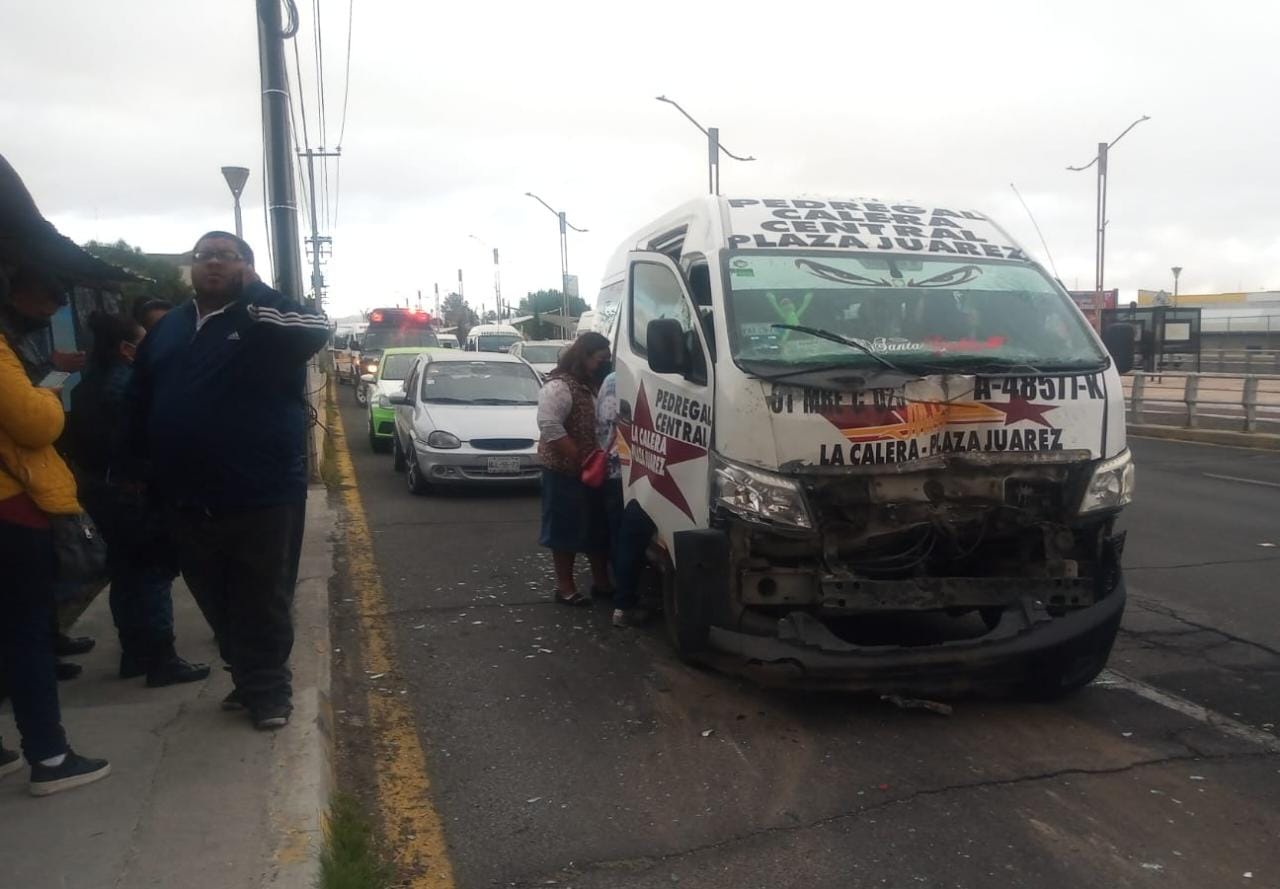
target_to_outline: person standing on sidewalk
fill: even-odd
[[[177,574],[176,560],[155,510],[150,508],[140,485],[121,483],[110,471],[113,435],[123,422],[125,392],[132,375],[132,365],[145,331],[132,318],[96,312],[88,319],[94,342],[85,376],[71,393],[71,408],[64,443],[76,477],[80,498],[109,546],[110,607],[121,645],[119,675],[123,680],[145,675],[148,688],[204,680],[210,673],[209,665],[188,663],[175,650],[172,583]]]
[[[7,333],[0,336],[0,686],[0,699],[10,698],[21,738],[22,751],[31,768],[30,793],[41,797],[106,778],[111,768],[106,760],[82,757],[69,747],[61,722],[51,624],[57,566],[49,516],[80,513],[73,476],[53,447],[65,424],[62,403],[57,391],[33,386]],[[47,322],[60,306],[59,300],[50,297],[39,304],[40,311],[25,314],[24,326],[37,330],[39,314]],[[0,777],[22,768],[19,755],[0,746]]]
[[[327,319],[270,288],[254,273],[252,248],[240,238],[220,230],[204,234],[194,246],[192,277],[195,299],[166,314],[142,342],[134,364],[127,452],[133,458],[127,474],[146,479],[169,513],[181,572],[217,638],[221,656],[230,667],[234,688],[222,703],[226,709],[247,708],[259,730],[286,726],[292,710],[289,658],[293,642],[292,607],[307,486],[306,434],[312,417],[306,398],[306,363],[328,340]]]

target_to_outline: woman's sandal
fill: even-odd
[[[574,592],[567,596],[557,591],[554,595],[554,599],[557,604],[573,607],[578,607],[590,605],[592,600],[588,597],[579,592]]]

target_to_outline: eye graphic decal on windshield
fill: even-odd
[[[894,275],[894,280],[889,280],[883,277],[873,278],[806,259],[798,259],[794,261],[797,268],[824,279],[853,286],[866,287],[904,287],[900,273]],[[982,269],[975,265],[967,265],[951,269],[921,280],[910,279],[905,282],[906,287],[925,288],[955,287],[970,282],[983,274]]]

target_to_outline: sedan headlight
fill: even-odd
[[[1127,449],[1115,457],[1096,464],[1078,511],[1082,514],[1100,510],[1117,509],[1130,503],[1133,498],[1135,479],[1135,471],[1130,450]]]
[[[812,529],[813,523],[800,487],[793,479],[727,462],[717,456],[713,456],[713,500],[716,505],[746,519],[800,529]]]
[[[435,431],[430,433],[427,439],[427,446],[440,449],[455,449],[461,447],[461,442],[459,438],[451,433],[440,431]]]

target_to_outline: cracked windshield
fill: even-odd
[[[1280,3],[982,2],[851,3],[327,0],[0,0],[0,356],[0,889],[1280,889],[1280,115],[1275,114]]]

